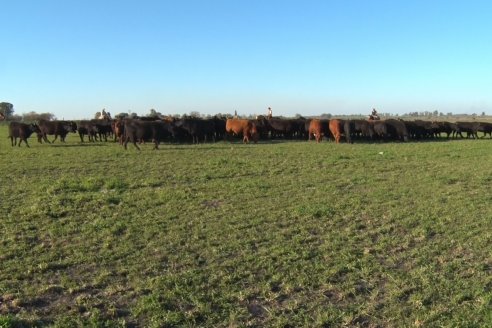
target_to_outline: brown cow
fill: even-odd
[[[251,138],[256,144],[259,135],[255,123],[249,120],[243,119],[227,119],[225,128],[226,134],[230,137],[233,135],[243,135],[243,143],[248,143]]]
[[[112,127],[115,143],[118,139],[120,145],[122,145],[124,140],[123,141],[124,133],[124,120],[122,119],[119,119],[112,121]]]
[[[308,130],[308,136],[309,134],[308,140],[311,140],[311,136],[314,135],[316,142],[319,143],[320,142],[327,131],[328,122],[319,120],[320,119],[312,119],[310,122]]]
[[[342,120],[336,119],[334,119],[329,121],[329,129],[331,133],[335,139],[335,142],[338,144],[340,141],[343,129],[344,129],[344,123]]]

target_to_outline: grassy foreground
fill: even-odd
[[[492,140],[438,142],[337,145],[330,143],[289,142],[248,145],[223,143],[198,145],[164,145],[156,152],[147,144],[140,153],[131,147],[126,151],[114,143],[80,144],[74,134],[69,137],[66,144],[40,145],[31,137],[31,148],[10,148],[6,127],[0,127],[0,327],[33,326],[139,326],[242,327],[246,326],[301,327],[359,326],[364,327],[423,326],[492,326],[492,192]]]

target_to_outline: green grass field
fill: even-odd
[[[295,142],[280,142],[249,145],[224,143],[193,145],[163,145],[155,152],[150,144],[144,145],[141,152],[112,143],[80,144],[76,134],[69,135],[66,144],[40,145],[31,137],[31,148],[10,146],[5,125],[0,128],[0,140],[0,327],[34,326],[263,327],[328,327],[349,326],[372,327],[420,326],[425,327],[492,327],[492,164],[492,139],[401,143],[347,144]]]

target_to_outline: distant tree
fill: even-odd
[[[196,111],[191,111],[189,115],[189,116],[193,117],[197,117],[197,118],[201,116],[200,112]]]
[[[14,111],[14,107],[13,104],[6,102],[1,102],[0,105],[0,112],[4,117],[7,121],[12,114],[13,116]]]
[[[483,111],[481,114],[481,116],[486,116],[486,113]]]
[[[439,112],[439,116],[444,116],[444,113],[443,112]]]
[[[123,112],[118,114],[114,117],[117,119],[121,119],[125,118],[129,116],[129,113],[125,113]]]
[[[329,119],[332,117],[332,114],[328,113],[323,113],[319,116],[322,118]]]
[[[432,116],[438,116],[439,114],[438,110],[434,110],[432,114],[434,115]]]
[[[11,121],[22,121],[22,116],[17,114],[14,114],[10,116],[9,119]]]
[[[39,115],[39,119],[41,119],[51,121],[56,119],[56,116],[52,113],[40,113]]]
[[[133,119],[138,118],[138,114],[133,112],[129,114],[129,117]]]
[[[99,111],[95,113],[94,118],[95,119],[99,119],[100,115],[101,117],[101,111],[100,113]]]
[[[22,121],[28,122],[32,122],[41,120],[41,119],[50,121],[55,119],[56,118],[54,114],[52,113],[38,113],[34,111],[30,111],[32,112],[24,113],[22,115]]]
[[[445,115],[449,116],[453,116],[453,113],[451,112],[449,112]]]

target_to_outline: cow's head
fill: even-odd
[[[30,124],[30,128],[33,132],[37,133],[41,133],[41,131],[39,127],[36,123],[32,123]]]
[[[76,132],[77,130],[77,125],[74,121],[70,121],[68,125],[68,130],[71,132]]]

